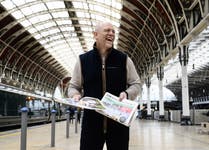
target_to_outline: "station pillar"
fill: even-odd
[[[189,58],[188,47],[186,46],[181,45],[179,48],[179,60],[181,65],[182,75],[181,81],[182,83],[182,110],[181,121],[181,125],[191,125],[190,111],[189,104],[189,97],[188,86],[188,82],[187,67]]]
[[[159,66],[157,69],[158,84],[159,90],[159,120],[161,121],[165,120],[164,109],[164,105],[163,90],[163,84],[164,72],[164,68],[163,66]]]
[[[151,119],[152,115],[151,117],[151,105],[150,92],[150,88],[151,84],[150,77],[148,77],[145,81],[147,88],[147,118],[150,119]]]

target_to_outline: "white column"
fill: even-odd
[[[147,115],[150,116],[151,116],[151,106],[150,93],[150,86],[147,86]]]
[[[189,103],[188,82],[187,68],[189,56],[188,49],[188,47],[186,46],[181,45],[179,51],[179,56],[181,65],[182,73],[182,80],[181,78],[182,86],[182,112],[181,121],[181,125],[191,125],[191,120],[190,116]]]
[[[162,116],[164,119],[164,106],[163,93],[163,81],[162,80],[158,80],[159,84],[158,82],[159,88],[159,112],[160,118]]]
[[[187,65],[184,66],[184,65],[181,66],[182,70],[182,81],[181,79],[182,83],[182,102],[183,112],[182,116],[185,117],[190,116],[189,103],[189,99],[188,86],[188,82],[187,69]]]
[[[164,68],[163,66],[159,66],[157,69],[158,84],[159,92],[159,120],[164,120],[164,106],[163,91],[163,82],[164,72]]]

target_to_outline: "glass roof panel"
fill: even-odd
[[[23,26],[27,28],[27,27],[33,25],[27,20],[23,20],[25,21],[20,22]]]
[[[88,9],[88,5],[86,3],[80,2],[76,2],[72,1],[74,7],[77,8],[84,9]]]
[[[90,18],[89,14],[88,14],[84,12],[78,12],[80,11],[76,12],[78,18],[79,17],[81,18],[84,17]]]
[[[60,12],[52,13],[52,15],[54,18],[65,17],[69,17],[68,13],[66,12],[68,11],[64,11]]]
[[[34,36],[37,40],[41,38],[42,37],[39,33],[35,35]]]
[[[88,37],[92,37],[93,39],[93,34],[91,33],[83,33],[83,36]]]
[[[80,24],[89,25],[91,26],[91,24],[90,20],[86,21],[88,20],[83,20],[79,19],[79,22]]]
[[[29,17],[29,21],[33,24],[34,24],[45,21],[52,19],[50,15],[48,14],[42,14],[44,15],[34,16],[30,18]]]
[[[64,25],[62,24],[68,25],[66,24],[71,25],[72,23],[72,21],[70,20],[58,20],[56,21],[58,25]]]
[[[92,33],[93,31],[92,27],[87,27],[83,26],[85,27],[81,27],[82,31],[86,31]],[[80,22],[80,21],[79,20],[79,22]]]
[[[41,32],[41,35],[46,36],[56,33],[57,33],[61,32],[56,28],[54,29],[47,30],[43,32]]]
[[[47,43],[47,42],[44,38],[43,40],[39,40],[39,42],[43,45]]]
[[[11,1],[8,0],[6,1],[1,2],[2,5],[6,8],[7,8],[7,10],[13,9],[15,6],[15,4]]]
[[[65,42],[62,44],[54,46],[52,51],[50,52],[53,52],[57,54],[60,54],[58,53],[63,54],[61,50],[67,49],[68,47],[65,43]]]
[[[64,8],[65,8],[64,2],[60,1],[54,1],[50,2],[46,2],[47,7],[50,9]]]
[[[50,43],[50,47],[52,47],[47,51],[51,51],[49,52],[54,51],[54,46],[66,44],[65,40],[58,40],[60,41],[56,41],[52,43]],[[47,44],[47,46],[48,46],[48,45]]]
[[[26,1],[20,0],[12,0],[13,3],[17,6],[23,5],[25,2]]]
[[[41,30],[46,29],[57,25],[53,22],[46,22],[46,23],[34,25],[36,29],[40,31]]]
[[[120,11],[122,7],[121,0],[98,0],[76,1],[65,1],[55,0],[51,1],[35,0],[5,0],[0,3],[6,8],[6,9],[10,11],[13,16],[26,28],[32,35],[36,39],[42,44],[44,48],[48,50],[60,63],[62,65],[68,70],[69,74],[72,73],[72,69],[77,58],[77,56],[85,51],[92,49],[94,41],[92,33],[96,24],[101,21],[111,21],[116,28],[116,33],[119,33],[117,26],[119,28]],[[74,17],[70,17],[71,13],[76,15]],[[68,6],[68,9],[66,5],[68,3],[72,3]],[[72,4],[72,9],[69,6],[71,7]]]
[[[74,31],[74,27],[70,26],[65,26],[67,27],[63,27],[62,26],[61,31],[68,31],[66,32]]]
[[[33,13],[41,12],[42,11],[46,11],[47,10],[46,6],[42,3],[38,3],[40,4],[32,5],[31,4],[30,8]]]
[[[24,16],[22,12],[18,10],[14,12],[12,12],[13,17],[14,16],[16,16],[17,19],[23,18]]]
[[[38,31],[34,28],[31,28],[27,30],[32,34]]]
[[[22,13],[26,15],[30,15],[33,14],[33,9],[29,6],[27,7],[25,7],[21,9]]]

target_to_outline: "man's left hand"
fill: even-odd
[[[127,94],[125,92],[121,92],[119,96],[119,101],[122,101],[123,99],[127,99]]]

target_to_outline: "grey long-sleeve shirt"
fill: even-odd
[[[140,79],[137,73],[134,65],[132,60],[128,57],[127,58],[126,68],[127,70],[127,87],[126,91],[128,94],[128,99],[133,100],[134,100],[139,93],[141,93],[141,84]],[[83,79],[81,71],[81,64],[80,59],[78,59],[75,66],[68,91],[68,95],[69,97],[73,97],[73,95],[78,94],[82,95],[83,83]]]

